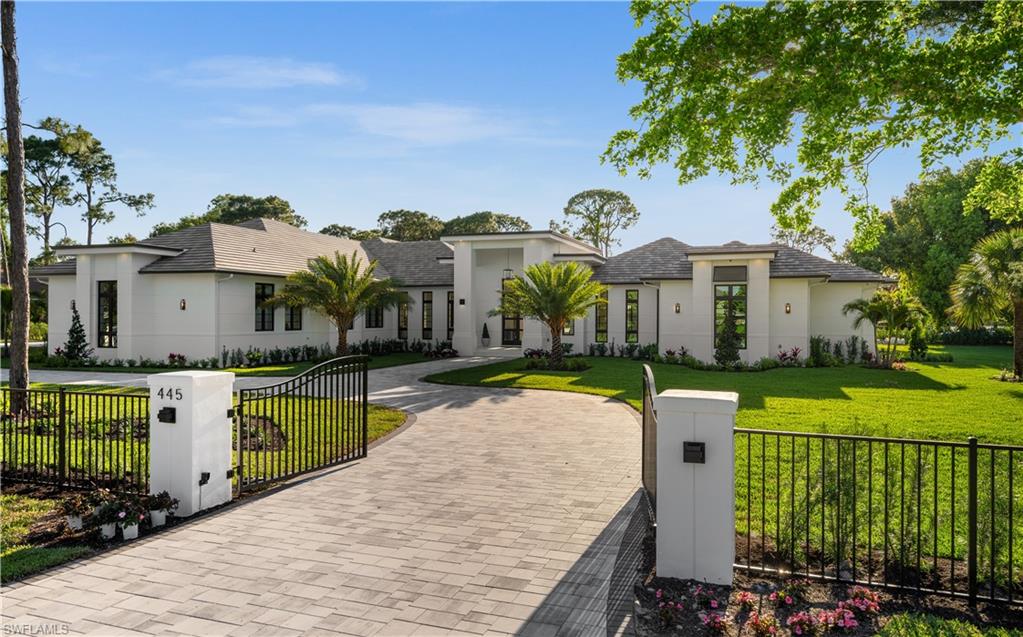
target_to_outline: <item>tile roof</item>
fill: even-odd
[[[453,286],[453,266],[450,261],[443,263],[437,259],[450,259],[453,255],[452,249],[441,241],[425,241],[403,242],[371,240],[362,243],[363,248],[384,267],[389,275],[402,285],[409,286],[434,286],[449,287]]]
[[[59,275],[75,275],[77,266],[74,259],[68,259],[51,264],[32,266],[30,269],[30,277],[35,277]]]
[[[692,265],[688,254],[741,254],[771,252],[775,255],[770,265],[770,278],[824,277],[832,281],[867,282],[890,282],[887,277],[851,264],[838,263],[780,244],[748,244],[733,242],[719,246],[690,246],[674,239],[666,237],[609,258],[605,264],[596,269],[595,279],[605,283],[633,283],[662,279],[692,279]]]

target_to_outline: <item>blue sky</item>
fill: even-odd
[[[731,186],[727,178],[712,176],[681,188],[667,167],[648,180],[621,176],[598,160],[611,134],[632,124],[626,111],[640,96],[640,86],[617,83],[614,58],[629,48],[637,33],[625,3],[571,4],[383,4],[169,3],[133,4],[21,3],[18,12],[24,119],[29,122],[51,115],[81,124],[96,134],[114,155],[125,192],[155,192],[157,206],[142,219],[128,213],[99,231],[98,238],[129,232],[144,237],[153,223],[201,211],[216,193],[276,194],[289,200],[315,231],[331,222],[371,228],[379,212],[399,208],[420,209],[444,218],[486,209],[520,215],[540,229],[558,217],[569,196],[586,188],[607,187],[627,191],[643,214],[638,225],[622,235],[624,249],[667,235],[692,243],[768,240],[775,186]],[[910,152],[885,155],[876,165],[872,200],[885,203],[918,176],[918,164]],[[837,197],[830,197],[817,221],[844,241],[853,226]],[[75,239],[85,239],[78,213],[66,210],[59,215]],[[710,15],[713,5],[701,5],[701,13]]]

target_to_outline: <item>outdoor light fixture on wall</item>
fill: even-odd
[[[791,304],[789,303],[785,303],[784,309],[786,314],[791,314],[791,309],[792,311]]]
[[[677,315],[681,313],[681,304],[677,302],[674,305],[674,311]]]
[[[181,311],[185,311],[187,306],[186,299],[181,299],[179,303],[179,307]]]
[[[76,303],[74,299],[73,298],[70,302],[70,308],[71,310],[75,310],[76,308]]]
[[[505,268],[503,271],[502,276],[502,280],[505,280],[513,278],[513,270],[510,268]]]

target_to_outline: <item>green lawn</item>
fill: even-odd
[[[674,388],[738,391],[740,399],[737,427],[839,433],[965,441],[971,434],[988,443],[1023,444],[1023,385],[990,380],[1003,368],[1011,364],[1011,350],[1007,347],[953,347],[931,349],[952,353],[954,363],[909,363],[909,370],[901,372],[852,366],[837,368],[784,368],[763,372],[731,373],[698,371],[675,365],[651,364],[659,390]],[[525,370],[523,358],[427,376],[428,381],[443,383],[558,390],[603,395],[628,402],[633,408],[641,409],[641,362],[614,358],[586,358],[593,367],[583,372],[550,372]]]
[[[231,367],[224,370],[232,372],[239,376],[258,377],[281,377],[297,375],[319,364],[319,362],[301,362],[297,363],[286,363],[256,367]],[[139,374],[150,374],[161,373],[183,369],[197,369],[190,367],[183,368],[157,367],[92,366],[88,367],[56,367],[33,363],[29,368],[36,370],[74,371],[79,372],[88,371]],[[371,357],[368,364],[369,370],[429,361],[422,353],[410,352],[401,352],[387,355]],[[0,363],[3,368],[9,368],[9,358],[3,358]]]
[[[57,502],[53,500],[37,499],[19,495],[1,495],[0,500],[0,581],[6,582],[21,578],[54,565],[72,560],[90,551],[88,546],[37,547],[24,544],[24,539],[33,524],[56,507]]]
[[[1023,633],[1018,630],[995,627],[985,628],[963,621],[944,619],[928,615],[914,614],[903,614],[891,618],[878,633],[879,637],[1020,637]]]
[[[772,434],[736,437],[736,531],[750,534],[753,560],[759,559],[761,545],[771,557],[793,556],[797,565],[810,563],[817,570],[821,559],[831,564],[853,559],[863,567],[868,551],[875,557],[869,566],[877,573],[884,554],[911,570],[918,568],[925,585],[943,568],[933,560],[955,557],[958,578],[963,578],[967,531],[967,449],[956,449],[953,473],[952,449],[789,437]],[[1023,444],[1023,385],[999,382],[992,379],[1012,359],[1009,347],[949,347],[954,363],[910,363],[907,371],[878,370],[857,366],[821,369],[791,368],[741,373],[698,371],[675,365],[651,364],[659,390],[674,388],[735,391],[741,396],[736,426],[754,429],[956,441],[962,443],[972,434],[982,443]],[[641,362],[609,358],[587,358],[592,367],[582,372],[550,372],[526,370],[522,359],[440,373],[426,378],[433,382],[570,391],[607,396],[641,409]],[[1015,530],[1013,548],[1006,543],[1009,506],[1019,515],[1023,508],[1017,477],[1023,474],[1023,454],[981,449],[979,456],[980,530],[980,574],[1002,585],[1011,577],[1020,584],[1023,571],[1023,534]],[[1008,499],[1010,465],[1018,483],[1011,504]],[[747,556],[743,546],[738,546],[740,562]]]

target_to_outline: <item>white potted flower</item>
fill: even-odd
[[[153,527],[158,527],[162,526],[166,523],[167,515],[177,508],[178,504],[178,500],[171,497],[166,490],[151,496],[148,500],[148,505],[151,523]]]
[[[83,516],[87,515],[92,512],[92,505],[84,495],[76,493],[63,499],[61,503],[61,509],[65,516],[66,522],[69,528],[73,531],[79,531],[83,529]]]
[[[100,531],[101,537],[106,540],[113,539],[116,534],[117,524],[120,518],[121,509],[116,502],[109,502],[99,507],[99,508],[93,515],[93,519],[98,526]]]
[[[124,540],[130,540],[138,537],[139,525],[145,518],[146,511],[141,497],[129,495],[121,497],[117,505],[117,520]]]

